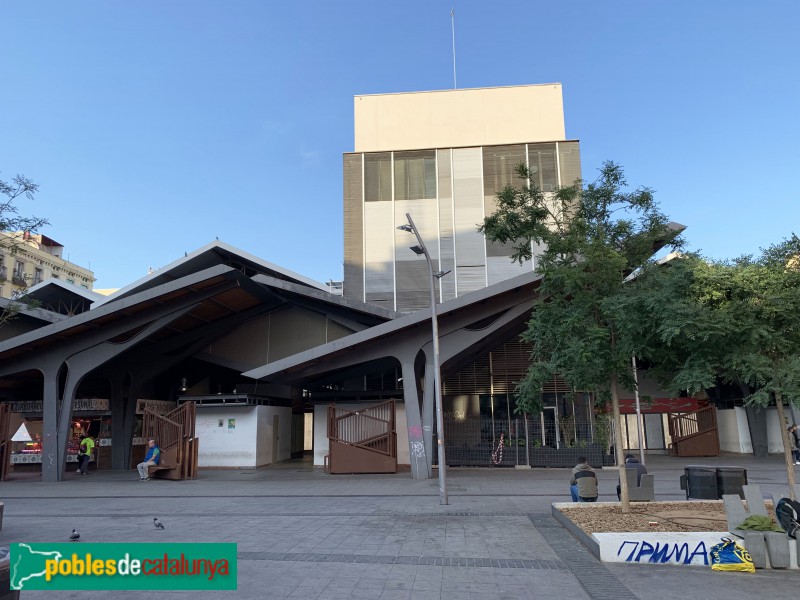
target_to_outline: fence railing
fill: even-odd
[[[539,455],[546,450],[555,451],[574,449],[577,456],[582,450],[601,446],[591,424],[565,420],[558,423],[541,419],[541,415],[524,415],[513,419],[494,420],[482,417],[471,417],[460,419],[444,419],[446,452],[448,465],[455,466],[507,466],[540,464]]]

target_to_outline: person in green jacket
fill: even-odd
[[[88,474],[88,468],[92,452],[95,446],[95,444],[92,438],[85,435],[81,435],[81,441],[79,446],[78,463],[78,468],[76,472],[78,472],[84,475]]]

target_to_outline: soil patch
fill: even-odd
[[[622,514],[620,505],[604,504],[592,504],[588,503],[561,508],[560,511],[587,534],[610,532],[654,532],[728,531],[727,521],[722,501],[708,501],[698,502],[686,501],[684,502],[662,502],[632,503],[630,513]]]

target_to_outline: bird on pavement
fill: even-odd
[[[156,518],[153,519],[153,520],[155,528],[158,529],[164,530],[165,528],[163,524]]]
[[[71,540],[69,541],[78,541],[80,538],[80,534],[74,529],[73,529],[69,539]]]

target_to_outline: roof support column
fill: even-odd
[[[403,379],[403,390],[409,442],[409,456],[412,479],[425,479],[431,477],[429,465],[430,461],[426,452],[423,436],[423,432],[420,408],[419,387],[420,379],[417,374],[415,366],[415,357],[411,354],[400,359]]]
[[[128,377],[126,373],[117,373],[111,380],[111,397],[110,401],[112,417],[112,470],[130,470],[131,451],[137,399],[134,394],[133,380],[127,383]]]
[[[50,365],[41,370],[43,377],[43,427],[42,450],[42,481],[58,481],[58,409],[58,384],[59,364],[55,361],[51,361]]]

